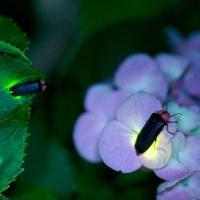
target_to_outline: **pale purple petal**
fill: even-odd
[[[177,122],[178,128],[181,132],[182,132],[186,134],[191,133],[189,132],[195,129],[199,126],[200,122],[200,114],[199,110],[195,110],[191,107],[187,106],[188,107],[181,106],[175,102],[172,102],[168,104],[168,110],[172,115],[178,113],[180,113],[180,115],[178,115],[174,116],[174,117],[178,123]]]
[[[96,115],[89,113],[83,113],[78,119],[75,125],[73,136],[74,143],[77,150],[82,157],[87,160],[91,162],[97,162],[101,161],[101,159],[98,152],[98,142],[99,136],[102,130],[106,123],[105,119],[97,115]]]
[[[183,178],[175,181],[165,182],[160,185],[159,186],[157,190],[158,192],[158,197],[161,199],[167,199],[169,198],[176,199],[179,197],[175,198],[176,193],[178,196],[177,191],[180,195],[179,191],[180,192],[184,194],[186,199],[193,199],[195,200],[200,198],[200,189],[199,191],[200,185],[200,172],[196,172],[196,173],[191,174],[188,176]],[[183,199],[183,196],[179,196],[182,197]]]
[[[199,51],[200,49],[200,31],[195,31],[190,34],[189,37],[185,38],[183,38],[179,31],[178,31],[174,28],[169,27],[169,28],[166,29],[166,32],[167,38],[171,47],[178,53],[181,54],[187,54],[189,52],[195,51]]]
[[[122,124],[117,121],[112,121],[105,127],[99,139],[99,152],[102,159],[105,163],[107,165],[111,168],[117,171],[121,171],[125,173],[133,172],[134,171],[138,169],[141,165],[136,155],[135,149],[133,145],[136,139],[136,134]]]
[[[111,86],[112,85],[100,83],[92,86],[87,90],[84,103],[86,110],[91,112],[100,113],[102,112],[102,105],[103,105],[105,101],[108,97],[113,91],[113,90]]]
[[[187,144],[185,149],[183,150],[185,151],[180,152],[179,157],[180,162],[191,170],[196,171],[196,170],[200,170],[200,153],[200,138],[193,136],[188,136],[187,139]]]
[[[200,172],[195,173],[193,176],[190,177],[189,186],[188,188],[194,199],[200,199]]]
[[[137,54],[130,56],[125,59],[125,60],[120,66],[115,75],[114,80],[115,84],[121,89],[133,92],[147,92],[152,94],[158,97],[163,100],[166,96],[168,87],[167,82],[154,60],[149,56],[146,54]]]
[[[85,100],[85,106],[86,110],[97,114],[102,115],[109,120],[114,118],[116,111],[118,107],[121,103],[129,94],[128,92],[120,90],[114,90],[110,85],[106,84],[97,84],[88,89]]]
[[[181,48],[182,46],[182,52],[197,50],[197,51],[200,50],[200,32],[196,31],[196,32],[191,33],[189,37],[183,42]]]
[[[173,153],[171,158],[168,164],[164,167],[160,169],[156,170],[155,169],[155,174],[159,177],[165,180],[170,181],[183,178],[191,173],[190,169],[184,165],[179,161],[179,153],[185,149],[186,145],[186,140],[183,134],[181,133],[176,133],[172,140],[173,148]]]
[[[173,159],[171,159],[169,163],[163,168],[156,170],[155,169],[155,174],[159,177],[165,180],[170,181],[178,179],[190,174],[190,170],[177,160]]]
[[[158,63],[158,64],[165,75],[170,82],[177,81],[175,80],[179,79],[188,66],[189,62],[190,61],[186,58],[181,56],[169,54],[163,53],[158,55],[157,54],[156,58],[155,58]]]
[[[199,96],[200,94],[200,86],[199,88],[200,81],[199,77],[200,71],[200,52],[189,52],[188,51],[187,56],[190,60],[191,64],[191,68],[190,69],[186,75],[184,79],[184,84],[183,86],[188,93],[194,96]]]
[[[142,93],[138,93],[140,94],[135,94],[129,97],[122,103],[117,111],[117,119],[125,125],[131,129],[134,130],[139,133],[142,128],[146,122],[149,118],[151,114],[160,110],[162,110],[162,106],[159,100],[154,97],[154,96],[148,94]]]
[[[183,151],[184,151],[187,145],[187,138],[184,134],[180,132],[176,132],[174,136],[171,139],[173,147],[173,157],[177,159],[178,158],[178,154]]]
[[[106,115],[108,119],[114,119],[116,115],[116,112],[119,106],[130,94],[128,92],[120,90],[114,90],[108,97],[105,101],[103,106],[102,104],[102,109],[105,114]]]
[[[176,179],[178,180],[170,181],[162,182],[157,188],[157,193],[160,193],[165,192],[165,191],[170,189],[176,185],[182,180],[184,179]],[[188,177],[183,177],[186,178]]]
[[[188,191],[186,190],[185,189],[182,185],[178,185],[173,188],[164,192],[158,194],[156,199],[159,200],[192,200],[192,197]]]

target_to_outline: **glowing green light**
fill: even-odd
[[[14,96],[14,99],[19,100],[23,99],[22,98],[22,96]]]
[[[10,90],[12,87],[20,83],[20,80],[15,80],[17,79],[13,80],[9,80],[5,85],[4,83],[3,89],[5,92],[10,94],[13,98],[17,100],[20,100],[24,97],[20,96],[13,96],[11,91]]]

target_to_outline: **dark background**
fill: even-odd
[[[30,124],[31,135],[24,166],[25,170],[4,194],[13,200],[33,200],[40,199],[44,200],[87,199],[110,199],[145,200],[155,199],[157,185],[161,182],[151,171],[144,169],[128,174],[124,174],[113,171],[102,164],[91,164],[81,159],[75,150],[72,141],[73,126],[77,117],[83,110],[84,93],[89,86],[97,82],[109,79],[118,65],[127,55],[137,52],[147,52],[151,55],[170,50],[163,30],[168,26],[174,26],[185,35],[194,30],[200,29],[200,1],[196,0],[122,0],[39,0],[7,0],[1,2],[0,14],[12,17],[27,35],[31,42],[28,54],[34,65],[46,75],[48,87],[44,93],[35,97],[32,106],[32,118]]]

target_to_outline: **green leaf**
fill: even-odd
[[[10,19],[6,17],[2,17],[1,15],[0,20],[0,41],[5,41],[7,43],[13,44],[12,45],[17,47],[23,51],[24,51],[28,48],[29,42],[27,38],[26,37],[25,33],[23,33],[17,25]]]
[[[0,54],[0,78],[1,76],[0,83],[0,119],[6,115],[6,114],[14,111],[17,107],[18,106],[23,104],[27,101],[28,97],[13,97],[10,93],[10,88],[15,85],[19,83],[31,80],[42,78],[42,76],[36,69],[32,67],[32,65],[30,61],[21,56],[13,56],[13,54],[9,54],[1,51]],[[14,47],[11,46],[10,51],[14,51]],[[0,50],[2,49],[1,42],[0,44]]]
[[[114,24],[121,22],[125,20],[131,20],[148,19],[154,17],[169,8],[178,5],[182,1],[178,0],[162,0],[164,1],[156,0],[139,0],[141,1],[135,0],[125,0],[121,1],[117,0],[109,0],[111,1],[103,0],[95,0],[97,1],[89,0],[81,0],[80,7],[80,11],[81,15],[80,18],[83,31],[87,34],[104,28],[109,25]]]
[[[10,54],[14,56],[14,55],[16,56],[20,56],[27,60],[28,62],[28,59],[22,51],[16,47],[11,45],[12,44],[7,43],[3,41],[0,41],[0,53],[6,54]]]
[[[30,114],[30,105],[32,96],[22,96],[16,97],[12,96],[10,92],[10,88],[16,84],[26,81],[34,79],[40,79],[42,76],[36,69],[32,67],[31,63],[23,54],[20,50],[16,48],[11,45],[4,43],[0,43],[0,105],[0,193],[7,189],[10,183],[15,180],[16,176],[24,170],[21,167],[25,154],[26,140],[29,134],[27,131],[28,126],[28,122]]]
[[[26,145],[26,141],[25,141],[28,135],[27,130],[27,126],[29,115],[29,107],[30,101],[27,101],[26,105],[22,105],[17,108],[14,112],[7,116],[5,119],[1,120],[0,125],[0,172],[1,176],[0,183],[0,192],[1,192],[8,188],[9,183],[13,181],[17,175],[23,171],[21,167],[22,161],[24,157],[24,148]]]

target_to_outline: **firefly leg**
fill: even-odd
[[[169,132],[169,128],[167,124],[167,132],[173,135],[175,135],[175,133],[174,133],[170,131]]]
[[[178,123],[178,121],[167,121],[167,123]]]

